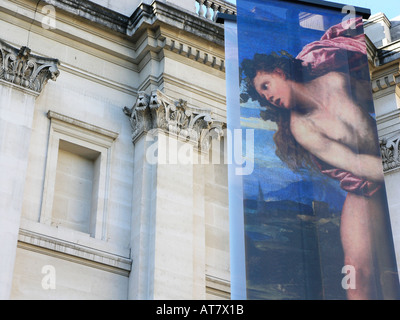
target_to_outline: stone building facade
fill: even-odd
[[[372,88],[378,128],[387,194],[398,267],[400,270],[400,191],[398,187],[397,181],[400,181],[400,162],[399,153],[400,131],[400,20],[400,16],[390,20],[381,12],[370,17],[364,24],[367,41],[367,46],[370,65],[370,71],[372,83]]]
[[[217,11],[232,13],[235,7],[225,1],[103,1],[58,0],[54,1],[16,0],[0,0],[0,7],[0,93],[1,225],[0,299],[189,299],[230,298],[227,166],[208,160],[215,154],[223,157],[223,132],[226,120],[225,95],[224,28],[212,20]],[[164,161],[153,161],[155,156]]]
[[[223,0],[92,0],[0,0],[0,233],[2,237],[0,268],[0,299],[230,299],[228,183],[225,146],[226,108],[224,26],[215,22],[217,12],[235,14],[235,6]],[[373,89],[376,105],[396,249],[400,253],[400,206],[396,182],[398,176],[400,128],[398,110],[400,105],[399,80],[399,24],[378,14],[366,22]]]

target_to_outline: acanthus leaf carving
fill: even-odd
[[[400,133],[389,138],[383,138],[380,142],[380,147],[382,159],[382,162],[384,171],[386,171],[400,167],[400,152],[399,148],[400,142]]]
[[[58,66],[59,62],[58,60],[39,56],[31,54],[31,49],[25,46],[18,49],[1,40],[0,41],[0,79],[24,88],[32,90],[39,93],[42,91],[48,80],[56,80],[59,74]]]
[[[132,135],[133,140],[137,138],[142,132],[147,131],[151,128],[151,120],[149,115],[150,111],[148,109],[149,101],[149,96],[145,92],[141,91],[138,95],[137,99],[133,107],[131,108],[124,107],[124,113],[130,117],[130,122],[132,130],[133,130]]]
[[[132,108],[124,107],[124,113],[130,117],[130,121],[133,132],[132,139],[134,141],[144,132],[153,129],[159,129],[170,135],[174,135],[181,140],[195,143],[196,147],[204,151],[209,149],[211,139],[223,137],[224,122],[214,119],[210,110],[197,108],[189,106],[187,101],[181,99],[175,100],[167,96],[159,90],[155,90],[149,95],[143,92],[139,92],[137,100]]]

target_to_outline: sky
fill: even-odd
[[[335,0],[333,2],[361,7],[366,8],[371,10],[371,15],[381,12],[385,13],[389,20],[394,18],[400,15],[400,0],[385,0],[381,1],[373,0],[349,0],[345,1],[341,0]],[[236,4],[236,0],[226,0],[229,2]]]

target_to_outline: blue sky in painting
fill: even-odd
[[[382,12],[386,14],[386,16],[390,19],[400,16],[400,11],[398,7],[398,0],[386,0],[382,1],[372,0],[335,0],[333,1],[327,1],[327,3],[332,2],[339,3],[345,5],[352,5],[358,7],[370,9],[372,15]],[[229,2],[235,4],[240,1],[232,0],[226,0]]]
[[[272,0],[267,2],[260,0],[250,0],[248,1],[240,1],[237,6],[238,14],[238,25],[240,25],[239,44],[240,51],[239,56],[240,62],[244,58],[252,58],[255,53],[269,53],[276,51],[284,50],[295,56],[299,53],[304,46],[312,41],[319,40],[324,33],[324,31],[309,29],[299,28],[298,21],[286,17],[291,14],[296,9],[300,12],[323,14],[328,26],[332,26],[342,21],[344,15],[325,9],[321,9],[307,8],[303,5]]]

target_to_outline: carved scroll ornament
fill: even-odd
[[[180,139],[193,142],[201,150],[209,150],[211,138],[219,138],[223,135],[224,123],[213,118],[209,109],[201,109],[189,106],[185,100],[173,100],[158,90],[152,92],[150,96],[144,92],[139,92],[136,102],[132,108],[124,107],[124,113],[130,117],[130,121],[133,132],[132,137],[133,143],[143,132],[147,132],[153,129],[160,129],[169,134],[177,137]]]
[[[55,81],[59,74],[58,66],[60,62],[56,59],[54,59],[32,55],[31,51],[28,47],[24,46],[19,49],[13,47],[0,39],[0,79],[24,88],[32,90],[39,93],[42,91],[49,79]]]
[[[400,167],[400,152],[399,148],[400,142],[400,133],[389,138],[385,138],[380,141],[380,145],[382,160],[383,167],[384,171],[387,171]]]

